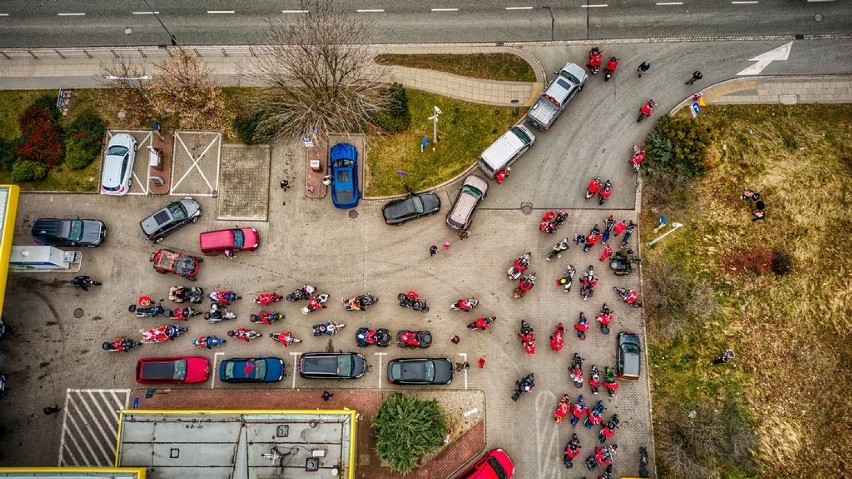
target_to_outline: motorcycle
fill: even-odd
[[[496,321],[496,317],[482,316],[476,320],[468,324],[467,328],[474,330],[483,330],[483,331],[487,329]]]
[[[528,268],[531,255],[531,253],[529,252],[515,259],[513,266],[507,270],[507,274],[510,280],[518,280],[523,272]]]
[[[620,276],[628,275],[633,271],[637,269],[637,265],[640,263],[641,259],[635,256],[632,249],[625,249],[623,248],[616,252],[610,264],[610,267],[613,271],[615,275]]]
[[[145,307],[139,307],[135,304],[129,306],[128,311],[132,313],[135,313],[137,317],[154,317],[166,314],[166,309],[161,306],[162,299],[158,304]]]
[[[612,311],[608,307],[605,302],[602,306],[600,313],[596,319],[600,324],[600,329],[602,334],[606,335],[610,333],[610,328],[608,326],[613,319],[614,316]]]
[[[106,351],[114,352],[118,351],[122,352],[126,352],[141,344],[129,338],[120,337],[111,342],[102,342],[102,348]]]
[[[602,385],[608,390],[609,397],[613,397],[615,396],[619,386],[615,379],[615,374],[611,367],[607,366],[605,368],[605,379]]]
[[[557,243],[548,254],[546,258],[549,261],[553,259],[554,257],[561,258],[562,252],[569,250],[569,239],[567,237]]]
[[[612,184],[610,180],[607,180],[604,185],[602,189],[598,192],[599,198],[599,205],[603,205],[610,196],[612,191]]]
[[[582,388],[584,377],[583,379],[582,360],[583,360],[578,353],[574,353],[571,365],[571,378],[576,388]]]
[[[187,288],[182,286],[175,286],[170,288],[168,298],[175,303],[182,303],[188,299],[190,303],[197,304],[201,303],[204,298],[204,293],[202,288],[198,287]]]
[[[227,341],[219,336],[202,336],[193,340],[192,341],[193,345],[202,348],[211,349],[219,346],[225,343]]]
[[[176,319],[186,321],[190,318],[195,316],[201,314],[201,312],[191,307],[178,307],[171,310],[167,310],[167,317]]]
[[[519,286],[515,289],[513,294],[515,299],[520,299],[529,291],[535,286],[536,273],[534,272],[528,275],[521,278]]]
[[[521,324],[520,332],[518,335],[522,342],[525,352],[530,355],[535,353],[535,335],[534,331],[526,321],[522,319]]]
[[[102,283],[98,281],[92,279],[88,276],[77,276],[68,282],[74,286],[79,287],[85,291],[87,291],[90,286],[97,285],[101,285]]]
[[[589,331],[590,327],[589,323],[583,312],[580,312],[577,323],[574,325],[574,329],[577,331],[577,335],[578,339],[582,340],[586,340],[586,333]]]
[[[598,475],[598,479],[614,479],[612,475],[612,464],[609,464],[604,471],[599,477]]]
[[[604,466],[610,466],[612,463],[612,459],[614,456],[618,445],[613,445],[608,447],[603,447],[603,448],[596,446],[594,451],[594,455],[589,457],[586,462],[587,467],[592,470],[599,465]]]
[[[215,290],[209,294],[209,298],[212,302],[221,304],[226,306],[235,301],[242,298],[238,294],[230,290]]]
[[[467,299],[462,299],[454,303],[449,308],[454,311],[460,311],[469,312],[473,310],[478,305],[478,301],[474,298]]]
[[[263,323],[269,325],[274,323],[285,318],[285,315],[279,312],[273,312],[263,311],[257,314],[250,314],[250,322],[255,323]]]
[[[400,330],[397,334],[397,346],[404,348],[419,348],[424,349],[429,347],[432,342],[432,337],[430,331],[420,331]]]
[[[520,398],[523,393],[527,393],[531,392],[535,385],[534,378],[534,373],[531,373],[526,376],[520,380],[516,381],[516,388],[512,396],[512,400],[516,401]]]
[[[425,313],[430,310],[425,301],[419,299],[419,295],[414,291],[409,291],[406,293],[400,293],[397,298],[400,306],[406,308],[413,309],[411,310]]]
[[[565,467],[569,469],[573,467],[573,459],[579,456],[581,448],[580,444],[579,439],[575,433],[566,445],[563,462]]]
[[[569,213],[565,210],[560,210],[558,211],[548,211],[544,213],[540,226],[540,230],[552,234],[554,234],[558,229],[566,220]]]
[[[226,308],[221,308],[218,303],[213,303],[209,312],[205,312],[202,317],[211,324],[215,324],[222,321],[236,319],[236,313],[228,312]]]
[[[595,426],[600,425],[602,421],[602,412],[606,409],[603,404],[603,400],[598,400],[595,406],[589,413],[584,425],[587,429],[591,429]]]
[[[630,162],[633,168],[634,172],[639,173],[641,164],[644,160],[646,156],[646,151],[642,150],[635,144],[633,147],[633,154]]]
[[[364,311],[377,302],[378,298],[369,294],[363,294],[365,295],[360,295],[347,299],[343,298],[343,307],[345,311]]]
[[[629,239],[633,231],[635,230],[636,224],[630,220],[626,228],[624,235],[620,245],[623,248],[627,247]]]
[[[642,302],[638,300],[638,292],[627,288],[613,287],[613,291],[616,292],[622,301],[636,308],[642,308]]]
[[[585,239],[585,243],[583,249],[584,253],[590,251],[595,244],[603,238],[603,236],[597,224],[595,224],[588,234]]]
[[[156,328],[148,329],[149,330],[140,329],[139,331],[142,335],[141,343],[155,343],[164,342],[168,340],[173,340],[189,330],[185,327],[180,327],[173,325],[164,325]]]
[[[265,292],[260,294],[254,299],[255,303],[263,306],[267,306],[272,303],[279,302],[282,298],[282,296],[276,292],[269,293]]]
[[[589,299],[593,294],[594,288],[598,282],[598,278],[594,270],[593,265],[590,265],[587,270],[583,277],[583,285],[580,292],[582,297],[584,301]]]
[[[598,47],[593,47],[589,52],[589,60],[586,66],[589,68],[590,74],[595,75],[600,71],[600,67],[602,63],[602,53]]]
[[[325,303],[328,299],[330,295],[322,293],[316,296],[311,297],[307,305],[301,309],[302,314],[306,315],[314,311],[325,308]]]
[[[640,109],[640,113],[637,119],[637,122],[641,122],[644,119],[651,116],[653,109],[657,104],[650,98]]]
[[[612,76],[614,72],[617,68],[619,61],[615,56],[611,56],[608,61],[606,66],[604,70],[605,75],[604,76],[605,81],[608,81]]]
[[[602,186],[602,183],[599,177],[595,177],[589,184],[587,187],[587,191],[585,195],[585,199],[589,199],[593,197],[599,191]]]
[[[558,281],[557,279],[557,284],[563,286],[564,292],[568,293],[571,289],[576,271],[573,265],[568,265],[567,269],[563,276]]]
[[[599,388],[601,384],[601,380],[599,371],[595,364],[593,365],[590,371],[590,378],[588,382],[590,388],[593,394],[596,395],[599,393]]]
[[[294,337],[291,332],[287,332],[275,333],[270,333],[268,336],[277,342],[285,346],[289,346],[289,345],[302,342],[302,340]]]
[[[252,330],[245,328],[241,327],[234,330],[227,331],[228,336],[245,342],[249,342],[261,336],[261,334],[254,330]]]
[[[619,423],[619,419],[617,414],[614,414],[606,424],[601,430],[599,434],[599,443],[604,444],[607,439],[613,437],[616,429]]]
[[[572,407],[572,415],[571,422],[572,426],[576,426],[580,420],[587,414],[588,409],[584,402],[584,398],[583,395],[580,395],[576,403]]]
[[[570,399],[568,395],[566,394],[562,396],[562,397],[554,412],[554,417],[557,424],[559,424],[565,416],[569,414],[571,409]]]
[[[649,477],[647,468],[648,464],[648,455],[646,447],[640,447],[640,460],[639,473],[641,478],[645,478]]]
[[[317,324],[312,326],[312,332],[314,336],[319,336],[324,335],[333,336],[336,332],[345,327],[345,323],[336,323],[329,321],[325,323]]]
[[[302,300],[306,300],[310,298],[314,292],[315,292],[316,288],[307,284],[289,294],[284,298],[288,301],[292,302]]]
[[[554,334],[550,336],[551,347],[554,352],[558,352],[563,348],[564,342],[564,333],[565,329],[561,321],[556,327]]]
[[[370,329],[366,327],[358,328],[356,335],[356,344],[360,347],[366,347],[371,345],[375,345],[378,347],[388,347],[391,340],[391,336],[388,329],[383,328],[377,329]]]

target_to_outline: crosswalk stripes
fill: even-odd
[[[131,389],[68,389],[66,394],[58,463],[59,467],[72,466],[106,467],[114,465],[118,420],[120,411],[129,407]]]

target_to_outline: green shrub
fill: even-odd
[[[273,140],[274,135],[260,128],[259,125],[262,119],[262,112],[257,112],[237,115],[234,120],[234,128],[240,138],[246,145],[265,144],[270,144]]]
[[[23,182],[30,181],[35,182],[43,180],[47,175],[47,166],[41,162],[29,160],[19,160],[14,163],[11,173],[11,179],[16,182]]]
[[[668,175],[674,174],[692,179],[700,176],[705,171],[704,158],[708,147],[715,139],[716,132],[709,125],[699,120],[688,118],[674,118],[664,115],[646,139],[646,145],[647,157],[645,163],[645,173],[651,176]]]
[[[87,149],[84,141],[79,138],[74,137],[70,137],[66,139],[65,148],[65,164],[72,170],[77,170],[82,169],[89,165],[96,157],[96,155],[91,155]]]
[[[404,475],[413,470],[418,464],[422,457],[442,447],[448,425],[443,411],[436,400],[422,400],[416,397],[395,393],[382,403],[372,425],[376,438],[377,453],[380,459],[386,463],[389,468]]]
[[[388,104],[386,108],[375,115],[374,121],[377,126],[386,132],[391,133],[396,133],[404,131],[410,127],[411,121],[411,115],[409,110],[407,93],[403,85],[398,83],[393,83],[391,86],[384,89],[383,95],[387,97]]]
[[[106,124],[100,116],[90,111],[86,111],[77,116],[72,123],[68,126],[65,143],[65,160],[71,170],[76,170],[84,168],[93,162],[101,153],[103,145],[103,138],[106,131]]]

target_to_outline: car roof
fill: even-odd
[[[261,380],[277,379],[282,374],[284,361],[280,358],[274,357],[260,357],[256,358],[230,358],[223,360],[220,368],[223,372],[229,363],[233,363],[234,366],[232,370],[234,379],[254,379],[254,374],[258,363],[263,363],[265,367],[265,372],[264,376]]]
[[[488,183],[483,179],[476,175],[471,175],[465,181],[460,191],[455,204],[448,217],[448,221],[459,227],[463,227],[470,219],[473,211],[477,204],[486,193],[488,188]],[[479,199],[465,193],[466,187],[471,187],[483,193]]]

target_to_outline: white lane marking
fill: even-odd
[[[818,3],[829,2],[833,2],[836,0],[807,0],[809,4],[810,3]]]
[[[534,8],[531,6],[522,6],[520,7],[505,7],[506,10],[530,10]]]
[[[464,387],[466,391],[468,388],[468,371],[469,370],[465,369],[463,370],[464,374]],[[463,362],[467,362],[467,354],[465,353],[458,353],[458,355],[462,356]]]
[[[84,16],[87,14],[82,12],[81,12],[79,13],[59,13],[56,15],[61,16]]]
[[[4,17],[8,17],[10,15],[7,13],[0,13],[0,16]]]
[[[738,5],[756,4],[760,3],[756,0],[734,0],[736,1],[731,1],[731,4]]]
[[[132,12],[133,15],[150,15],[157,14],[157,15],[161,12],[157,11],[153,11],[155,12],[149,11],[139,11],[137,12]]]
[[[604,8],[608,7],[608,4],[594,4],[590,5],[581,5],[582,8]]]
[[[379,360],[378,375],[378,388],[381,389],[382,387],[382,375],[383,377],[382,370],[382,356],[384,356],[388,353],[381,353],[378,352],[373,354],[380,357],[377,359]]]
[[[659,6],[676,6],[683,5],[683,2],[657,2],[656,5]]]
[[[535,417],[540,419],[535,423],[536,437],[536,448],[538,453],[538,457],[545,457],[545,461],[538,461],[539,472],[538,477],[556,477],[559,473],[557,472],[563,468],[558,456],[547,452],[556,450],[559,446],[558,444],[559,436],[559,428],[553,417],[553,405],[556,401],[557,397],[552,391],[540,391],[535,398],[535,407],[536,413]]]
[[[793,42],[790,42],[779,47],[750,59],[747,61],[752,61],[756,63],[741,71],[736,75],[759,75],[772,61],[784,61],[788,59]]]
[[[212,378],[211,384],[210,388],[213,389],[215,386],[216,380],[217,374],[218,376],[217,363],[220,355],[224,355],[226,353],[222,352],[218,352],[214,353],[214,364],[211,373],[213,377]]]
[[[460,10],[457,8],[434,8],[430,10],[433,12],[454,12]]]
[[[208,14],[233,14],[236,12],[233,10],[210,10],[212,11],[207,11]]]
[[[358,13],[384,13],[384,9],[359,9],[355,11]]]
[[[291,388],[295,390],[295,385],[297,373],[297,370],[298,356],[302,354],[298,352],[291,352],[290,355],[293,356],[293,364],[292,383]]]
[[[282,14],[304,14],[310,12],[307,10],[282,10]]]

